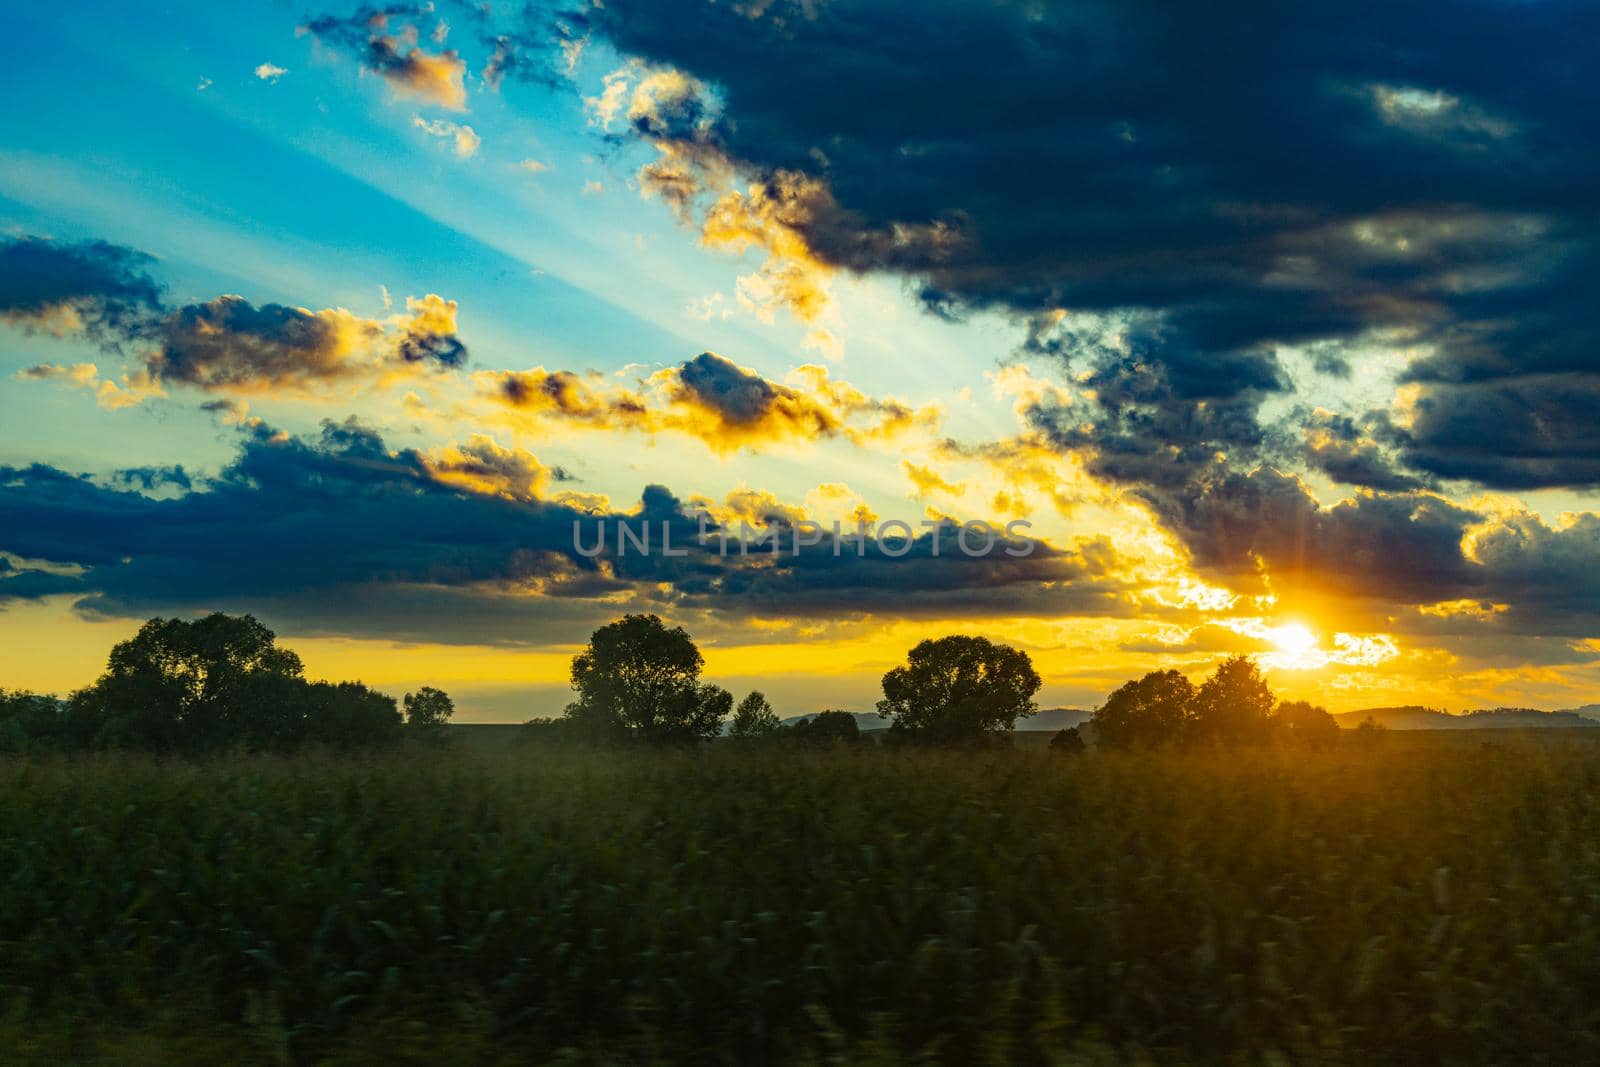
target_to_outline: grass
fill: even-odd
[[[1392,743],[1320,753],[1057,756],[1040,749],[967,755],[865,750],[816,755],[718,745],[699,753],[567,753],[476,743],[355,760],[315,756],[166,763],[129,756],[0,762],[0,1041],[8,1062],[886,1062],[1576,1062],[1600,1055],[1600,746],[1500,735],[1492,745]]]

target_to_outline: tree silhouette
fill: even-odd
[[[68,742],[68,719],[60,701],[53,697],[40,695],[27,691],[7,691],[0,688],[0,753],[25,751],[65,747]]]
[[[1276,701],[1263,679],[1255,662],[1249,656],[1237,655],[1225,660],[1195,694],[1190,727],[1198,739],[1229,743],[1251,743],[1265,741],[1271,733],[1271,717]]]
[[[1368,747],[1378,744],[1386,737],[1389,731],[1389,727],[1369,714],[1358,724],[1353,733],[1354,738],[1359,744]]]
[[[1340,735],[1340,727],[1328,710],[1305,701],[1287,701],[1279,704],[1273,718],[1273,724],[1281,736],[1295,742],[1307,744],[1315,748],[1328,747],[1337,743]]]
[[[796,723],[788,730],[789,738],[796,742],[815,747],[829,747],[839,745],[850,745],[866,740],[854,715],[843,710],[825,710],[810,718]]]
[[[141,747],[159,751],[197,751],[239,743],[254,745],[294,744],[300,738],[302,714],[294,702],[304,670],[297,654],[276,646],[274,633],[249,615],[237,617],[216,613],[195,621],[156,618],[145,623],[134,637],[113,647],[106,672],[95,684],[72,697],[74,719],[91,733],[93,743]]]
[[[702,740],[716,735],[733,702],[727,690],[698,682],[704,658],[681,626],[669,629],[654,615],[628,615],[595,631],[586,649],[573,658],[570,681],[579,698],[566,708],[566,716],[583,735],[598,741],[634,737],[658,743]]]
[[[402,720],[393,698],[353,681],[335,683],[317,682],[302,685],[299,699],[304,703],[305,741],[342,749],[354,749],[392,742],[400,738],[403,728]]]
[[[729,729],[729,737],[747,740],[768,737],[776,733],[779,728],[779,720],[764,695],[758,691],[752,691],[739,704]]]
[[[406,693],[403,700],[407,728],[415,731],[439,734],[449,722],[455,711],[453,701],[446,693],[434,687],[423,686],[415,694]]]
[[[894,738],[942,743],[983,743],[1009,731],[1017,718],[1031,715],[1038,709],[1032,699],[1042,684],[1026,653],[976,636],[953,635],[935,640],[924,640],[910,651],[907,665],[891,669],[882,680],[884,699],[877,703],[878,715],[892,718],[891,734]]]
[[[1086,749],[1086,745],[1077,727],[1060,729],[1052,738],[1049,747],[1054,753],[1071,755],[1083,753]]]
[[[1147,673],[1143,678],[1126,683],[1110,695],[1104,705],[1094,711],[1091,718],[1096,743],[1111,748],[1151,747],[1179,742],[1186,739],[1196,693],[1195,686],[1177,669]]]

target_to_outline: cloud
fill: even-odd
[[[1319,408],[1302,417],[1306,462],[1338,483],[1380,490],[1401,491],[1423,488],[1425,481],[1400,470],[1396,457],[1380,445],[1377,436],[1393,439],[1393,430],[1387,419],[1377,420],[1372,433],[1365,430],[1352,418]]]
[[[466,349],[455,333],[456,303],[431,294],[420,300],[407,299],[408,314],[385,322],[364,318],[343,309],[312,310],[275,304],[254,305],[240,296],[228,295],[173,311],[158,327],[159,346],[145,363],[155,381],[194,386],[205,390],[247,393],[271,390],[300,389],[343,380],[371,380],[403,375],[430,368],[456,368],[465,361]]]
[[[283,76],[288,73],[288,69],[269,63],[263,63],[254,68],[254,76],[260,80],[270,83],[275,83]]]
[[[80,363],[67,366],[51,363],[45,363],[26,368],[17,374],[23,380],[53,381],[94,392],[99,406],[107,410],[118,410],[139,405],[146,400],[166,396],[165,391],[145,368],[121,375],[120,382],[102,378],[97,365],[93,363]]]
[[[67,243],[27,236],[0,241],[0,321],[59,335],[82,333],[111,345],[144,328],[161,306],[161,289],[146,272],[153,259],[141,253],[102,241]]]
[[[1144,339],[1129,370],[1159,383],[1141,406],[1147,420],[1180,427],[1179,463],[1219,450],[1247,465],[1262,399],[1287,387],[1278,352],[1285,345],[1318,350],[1327,369],[1339,369],[1342,351],[1365,344],[1402,345],[1434,353],[1417,372],[1419,399],[1438,398],[1388,464],[1501,487],[1593,484],[1593,444],[1563,394],[1590,392],[1598,331],[1587,307],[1598,252],[1591,190],[1600,155],[1588,126],[1593,104],[1562,73],[1585,59],[1569,6],[1431,2],[1375,8],[1358,18],[1297,7],[1292,17],[1221,19],[1214,12],[1106,4],[933,4],[909,24],[887,0],[817,7],[698,5],[693,19],[660,0],[623,0],[585,9],[580,28],[630,57],[590,104],[597,120],[658,150],[640,181],[706,234],[768,251],[772,301],[802,314],[828,272],[889,272],[909,277],[929,308],[943,315],[988,308],[1027,317],[1066,312],[1128,320]],[[1127,471],[1143,448],[1136,427],[1107,407],[1118,441],[1098,452]],[[1064,345],[1057,352],[1071,372],[1114,373],[1104,355]],[[1228,410],[1186,419],[1199,399]],[[1541,57],[1528,76],[1507,55]],[[872,41],[877,62],[860,62],[862,42]],[[1462,447],[1471,424],[1478,447]]]
[[[1113,552],[1097,542],[1061,550],[1042,543],[1027,557],[966,558],[957,549],[955,527],[920,532],[904,556],[836,554],[824,543],[798,555],[721,554],[715,540],[696,544],[699,523],[665,487],[647,486],[635,512],[592,511],[549,491],[563,478],[535,458],[481,437],[426,453],[391,449],[370,429],[348,421],[325,423],[321,435],[310,441],[258,427],[245,431],[236,460],[203,484],[176,471],[126,472],[120,484],[184,491],[156,497],[45,466],[0,467],[0,544],[10,560],[54,560],[0,580],[0,600],[72,595],[81,614],[122,617],[214,609],[258,611],[300,631],[379,635],[393,639],[508,644],[571,642],[603,619],[630,608],[777,617],[1031,615],[1128,610]],[[671,525],[673,540],[688,556],[620,554],[613,543],[595,560],[575,551],[573,522],[586,523],[585,542],[599,519]]]
[[[150,257],[100,241],[67,246],[29,236],[0,244],[0,321],[61,335],[84,334],[116,353],[129,346],[138,350],[139,366],[113,380],[92,363],[36,365],[19,376],[95,390],[100,405],[113,410],[165,395],[165,385],[187,385],[214,392],[255,393],[270,390],[305,390],[338,382],[383,384],[432,371],[460,369],[469,354],[457,331],[457,302],[432,294],[406,300],[406,312],[377,321],[340,308],[310,309],[270,303],[258,306],[236,294],[171,309],[162,303],[160,288],[142,271]]]
[[[842,437],[857,443],[892,439],[920,430],[933,432],[943,415],[937,407],[914,409],[894,399],[870,397],[813,364],[796,369],[789,384],[772,381],[717,354],[705,352],[677,366],[657,371],[632,389],[596,375],[582,376],[564,370],[487,371],[474,376],[484,396],[522,420],[599,429],[620,429],[650,434],[670,432],[696,437],[719,454]]]
[[[412,124],[431,136],[451,140],[457,156],[464,159],[474,156],[482,141],[470,125],[458,124],[441,119],[437,120],[427,120],[420,116],[415,116]]]
[[[1408,464],[1446,479],[1457,479],[1503,489],[1530,489],[1551,486],[1600,487],[1600,428],[1594,414],[1600,410],[1600,377],[1599,373],[1519,374],[1465,382],[1432,382],[1416,387],[1406,399],[1404,420],[1396,434]]]
[[[363,7],[350,17],[324,16],[306,23],[299,31],[354,54],[365,69],[382,77],[397,91],[450,110],[465,111],[467,99],[464,83],[466,64],[456,51],[447,49],[432,54],[420,47],[418,21],[433,18],[432,4],[424,5],[394,5],[384,8]],[[391,31],[391,23],[409,20]]]

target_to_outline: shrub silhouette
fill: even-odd
[[[975,636],[956,635],[921,642],[910,651],[907,664],[889,671],[882,680],[884,699],[877,703],[878,715],[893,719],[890,731],[894,741],[911,740],[943,744],[985,743],[1010,732],[1017,718],[1031,715],[1038,709],[1032,698],[1043,684],[1025,652]]]
[[[51,696],[38,695],[28,691],[7,691],[0,688],[0,753],[44,751],[68,747],[70,740],[68,733],[68,717],[62,702]]]
[[[869,740],[860,730],[858,721],[853,714],[840,710],[825,710],[810,718],[796,723],[785,732],[791,741],[813,747],[829,747],[837,745],[850,745]]]
[[[595,630],[586,649],[573,658],[570,681],[579,698],[568,706],[565,714],[577,733],[596,742],[636,738],[656,743],[684,743],[707,739],[719,733],[722,720],[731,709],[732,697],[726,690],[698,682],[704,658],[682,627],[667,628],[656,615],[633,614]]]
[[[1080,754],[1087,750],[1078,727],[1060,729],[1052,738],[1049,747],[1051,751],[1059,754],[1072,755]]]
[[[1280,703],[1272,719],[1274,727],[1280,737],[1293,742],[1306,744],[1315,748],[1328,747],[1337,743],[1341,732],[1337,722],[1327,710],[1305,701],[1289,701]]]

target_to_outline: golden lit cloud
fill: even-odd
[[[99,406],[107,410],[117,410],[136,406],[149,399],[167,396],[160,383],[152,379],[148,371],[142,368],[119,376],[119,380],[115,381],[101,377],[97,365],[93,363],[80,363],[69,366],[47,363],[27,368],[17,373],[18,377],[29,380],[54,381],[73,387],[92,391]]]
[[[781,384],[710,352],[654,373],[630,387],[610,377],[536,367],[528,371],[486,371],[473,376],[481,395],[491,400],[519,429],[551,431],[565,425],[594,430],[622,430],[647,434],[674,433],[695,437],[720,455],[841,437],[858,443],[894,439],[919,429],[934,430],[943,414],[937,406],[915,410],[896,400],[872,398],[816,366],[801,367]]]

